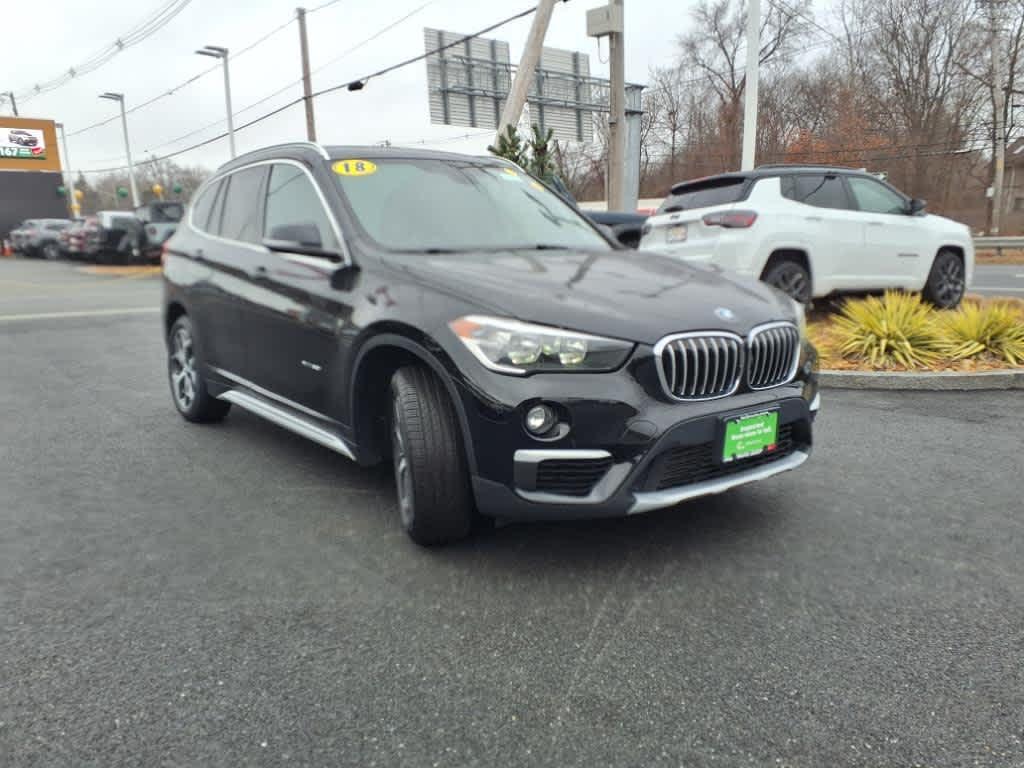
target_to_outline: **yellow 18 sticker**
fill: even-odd
[[[353,159],[336,161],[333,165],[333,170],[338,174],[344,176],[363,176],[370,175],[376,172],[377,166],[372,162],[367,160]]]

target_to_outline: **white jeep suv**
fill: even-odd
[[[891,288],[921,292],[928,301],[945,309],[959,304],[974,274],[974,250],[969,227],[924,211],[925,201],[911,199],[869,173],[840,167],[787,166],[763,166],[751,172],[724,174],[676,184],[658,211],[645,225],[640,247],[686,260],[709,262],[744,275],[760,278],[803,303],[835,293],[876,291]]]

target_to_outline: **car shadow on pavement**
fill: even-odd
[[[653,568],[666,559],[676,562],[688,551],[712,552],[737,547],[739,542],[777,537],[787,527],[786,509],[777,496],[757,486],[751,486],[631,517],[561,521],[538,521],[488,524],[486,520],[468,539],[425,551],[408,542],[410,547],[457,566],[462,561],[484,559],[497,569],[507,567],[521,573],[530,566],[571,568],[592,562],[617,559],[624,555],[649,562]],[[374,516],[358,522],[369,524],[385,536],[390,528],[397,532],[399,524],[393,477],[389,463],[363,468],[315,444],[242,411],[233,411],[225,425],[246,434],[239,438],[280,467],[294,464],[329,481],[332,497],[343,498],[347,493],[370,494],[375,503],[339,507],[338,514]],[[777,478],[769,483],[786,482]]]

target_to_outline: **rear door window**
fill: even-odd
[[[666,199],[658,210],[658,214],[669,213],[676,211],[696,209],[737,202],[745,198],[748,186],[748,180],[744,178],[720,178],[705,180],[691,183],[680,189],[679,193],[673,193]]]
[[[221,237],[243,242],[257,243],[261,241],[260,231],[261,195],[266,169],[264,165],[236,171],[230,176],[230,180],[224,200],[219,233]]]
[[[801,174],[781,177],[781,189],[783,196],[794,201],[821,208],[844,209],[852,209],[843,180],[838,175],[822,174]]]

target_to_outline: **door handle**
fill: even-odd
[[[816,216],[808,216],[804,218],[807,220],[805,221],[814,222],[819,222],[823,221],[822,217]]]
[[[250,271],[250,275],[255,279],[265,278],[269,273],[266,267],[262,265],[258,265]]]
[[[884,222],[880,221],[869,221],[868,224],[869,226],[873,226],[877,227],[884,226]]]
[[[193,253],[194,260],[199,261],[203,260],[205,255],[203,249],[199,248],[201,249],[196,249]]]

